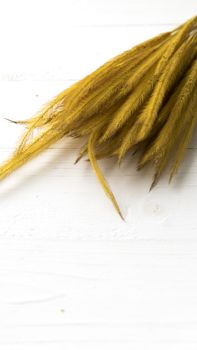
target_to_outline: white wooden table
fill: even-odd
[[[118,200],[126,220],[122,222],[103,192],[88,162],[83,160],[77,165],[73,165],[81,142],[64,139],[4,181],[0,185],[0,350],[7,350],[139,350],[153,350],[197,350],[197,131],[187,152],[186,158],[172,184],[168,186],[168,178],[165,174],[156,188],[149,194],[152,172],[149,168],[138,173],[135,169],[136,160],[126,159],[119,169],[112,161],[101,163],[104,172]],[[166,0],[161,2],[157,0],[64,0],[15,1],[0,1],[0,160],[2,161],[12,152],[24,128],[7,122],[4,117],[16,119],[30,117],[47,101],[63,89],[84,76],[115,55],[152,36],[175,27],[197,12],[196,0]]]

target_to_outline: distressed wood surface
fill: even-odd
[[[140,172],[135,171],[136,159],[126,158],[119,169],[112,160],[100,163],[125,216],[125,222],[121,221],[103,192],[88,162],[82,160],[79,164],[73,165],[81,143],[75,140],[63,139],[0,184],[0,350],[7,350],[121,350],[154,350],[197,350],[197,220],[196,209],[197,187],[197,130],[181,167],[172,184],[168,185],[167,172],[153,191],[149,192],[153,170],[148,168]],[[0,161],[4,160],[12,152],[20,137],[23,127],[9,123],[4,117],[16,119],[30,117],[45,103],[63,89],[84,76],[115,55],[142,41],[163,31],[170,30],[197,12],[196,1],[168,0],[161,2],[154,0],[124,0],[14,1],[0,2],[0,43],[1,47],[0,66]]]

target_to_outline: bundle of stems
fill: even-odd
[[[100,67],[95,71],[59,94],[32,118],[25,120],[11,121],[20,124],[24,124],[26,128],[21,140],[12,155],[0,167],[0,179],[4,178],[35,156],[66,135],[76,138],[85,138],[86,142],[83,144],[76,162],[84,156],[87,156],[103,188],[122,218],[122,215],[116,200],[101,171],[97,161],[102,158],[115,157],[119,163],[130,149],[140,150],[138,169],[140,169],[149,163],[153,163],[155,171],[151,188],[155,185],[167,164],[171,161],[170,180],[176,173],[192,135],[197,116],[197,15],[171,31],[163,33],[140,44],[122,53]],[[36,137],[33,133],[37,130]]]

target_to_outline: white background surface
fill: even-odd
[[[126,220],[122,222],[103,192],[88,163],[84,160],[73,166],[81,142],[64,139],[0,184],[0,350],[7,350],[129,350],[197,349],[197,131],[187,152],[187,156],[176,177],[169,187],[166,174],[155,189],[148,193],[153,170],[147,169],[139,173],[135,171],[136,160],[126,159],[120,169],[112,162],[101,162],[105,174],[118,200]],[[30,117],[47,101],[73,82],[89,73],[108,59],[139,42],[159,33],[173,28],[197,12],[196,0],[148,0],[115,0],[0,1],[0,160],[5,159],[13,150],[24,128],[7,122],[3,117],[19,119]]]

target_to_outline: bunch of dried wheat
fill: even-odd
[[[120,209],[97,163],[98,159],[114,156],[119,163],[130,149],[134,148],[141,151],[138,168],[141,169],[145,164],[152,162],[155,167],[155,174],[151,188],[155,185],[168,162],[173,155],[170,179],[173,177],[182,159],[196,122],[197,109],[197,15],[171,32],[166,32],[135,47],[114,58],[83,79],[73,85],[61,93],[44,107],[35,117],[24,121],[13,121],[17,123],[22,123],[26,126],[26,130],[18,146],[12,156],[0,166],[0,179],[5,177],[32,158],[65,135],[79,138],[86,136],[86,142],[82,148],[77,161],[86,153],[106,193],[110,198],[118,212],[122,216]],[[32,138],[32,134],[36,128],[40,132]]]

